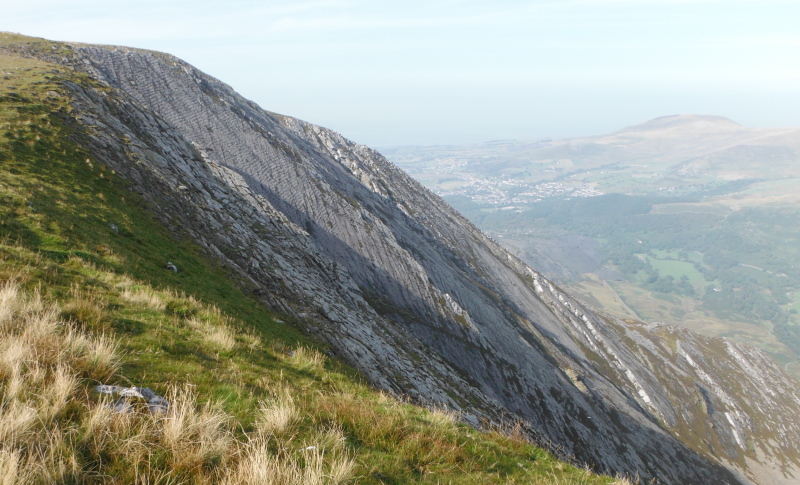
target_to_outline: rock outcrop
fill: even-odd
[[[466,421],[478,426],[519,421],[533,438],[600,470],[656,478],[661,483],[793,483],[800,478],[799,386],[762,352],[718,339],[706,338],[681,329],[613,318],[578,302],[488,238],[442,201],[372,150],[321,127],[263,110],[225,85],[170,55],[126,48],[61,44],[58,58],[20,45],[4,48],[19,55],[34,55],[90,75],[88,79],[68,75],[64,85],[72,99],[71,117],[81,133],[77,136],[97,160],[109,165],[149,201],[164,224],[178,234],[191,237],[272,308],[293,316],[299,324],[324,339],[340,357],[357,367],[378,387],[461,410]]]
[[[95,390],[100,393],[119,396],[113,403],[109,403],[110,408],[119,413],[132,413],[135,409],[135,405],[137,400],[141,401],[146,407],[148,412],[152,414],[161,414],[166,413],[169,409],[170,403],[163,397],[155,393],[152,389],[133,386],[131,387],[126,387],[111,385],[96,385]]]

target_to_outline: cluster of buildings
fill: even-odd
[[[547,182],[533,185],[521,179],[480,178],[470,174],[458,174],[457,176],[460,180],[458,184],[448,184],[447,188],[441,186],[431,188],[437,193],[442,196],[464,195],[474,201],[495,206],[507,206],[524,205],[537,202],[543,199],[551,197],[594,197],[604,194],[590,184],[578,183]]]

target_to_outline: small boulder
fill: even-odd
[[[108,385],[97,385],[94,390],[101,393],[120,396],[120,397],[108,406],[118,413],[130,413],[134,411],[137,402],[145,402],[148,411],[152,414],[159,414],[166,413],[169,408],[169,402],[161,396],[155,393],[152,389],[133,386],[127,387]]]

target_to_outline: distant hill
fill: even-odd
[[[682,137],[688,134],[707,134],[713,132],[738,132],[745,131],[746,128],[732,120],[721,116],[705,115],[684,114],[682,115],[673,115],[660,117],[635,125],[621,129],[615,133],[654,131],[660,132],[659,136],[664,136],[665,132],[670,132],[672,136],[677,136]]]

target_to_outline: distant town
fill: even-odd
[[[570,182],[547,182],[531,185],[531,182],[520,178],[498,177],[480,177],[463,170],[468,166],[466,161],[455,159],[438,159],[424,167],[424,173],[408,172],[422,181],[438,179],[437,183],[427,183],[428,187],[442,197],[456,196],[461,195],[477,202],[509,210],[522,210],[520,206],[537,202],[548,197],[594,197],[604,194],[590,184]]]

